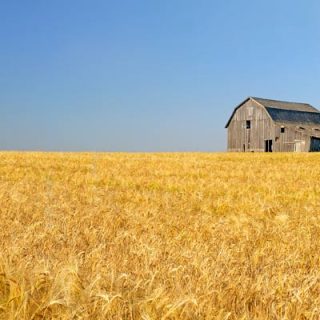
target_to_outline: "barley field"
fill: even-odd
[[[0,157],[0,319],[262,319],[320,319],[320,154],[308,154],[152,153],[148,154],[108,153],[31,153],[1,152]]]

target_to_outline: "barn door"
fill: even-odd
[[[315,137],[311,137],[310,146],[310,152],[319,152],[320,150],[320,138]]]
[[[272,152],[272,140],[265,140],[265,152]]]
[[[294,144],[294,151],[297,152],[301,152],[302,151],[301,148],[301,141],[296,141]]]

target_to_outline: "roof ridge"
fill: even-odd
[[[255,100],[262,100],[273,101],[283,103],[289,103],[308,105],[312,107],[312,105],[308,103],[303,102],[289,101],[284,100],[280,100],[265,98],[258,97],[252,96],[248,97],[251,98]]]

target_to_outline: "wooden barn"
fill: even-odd
[[[225,127],[228,129],[228,151],[241,152],[297,152],[320,151],[320,111],[309,104],[274,100],[253,97],[249,97],[237,106],[233,112]]]

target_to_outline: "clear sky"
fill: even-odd
[[[303,101],[320,108],[320,2],[316,0],[251,0],[134,0],[56,0],[52,1],[34,0],[0,0],[0,149],[20,150],[119,151],[223,151],[226,147],[226,133],[224,126],[235,105],[250,95],[276,99]]]

